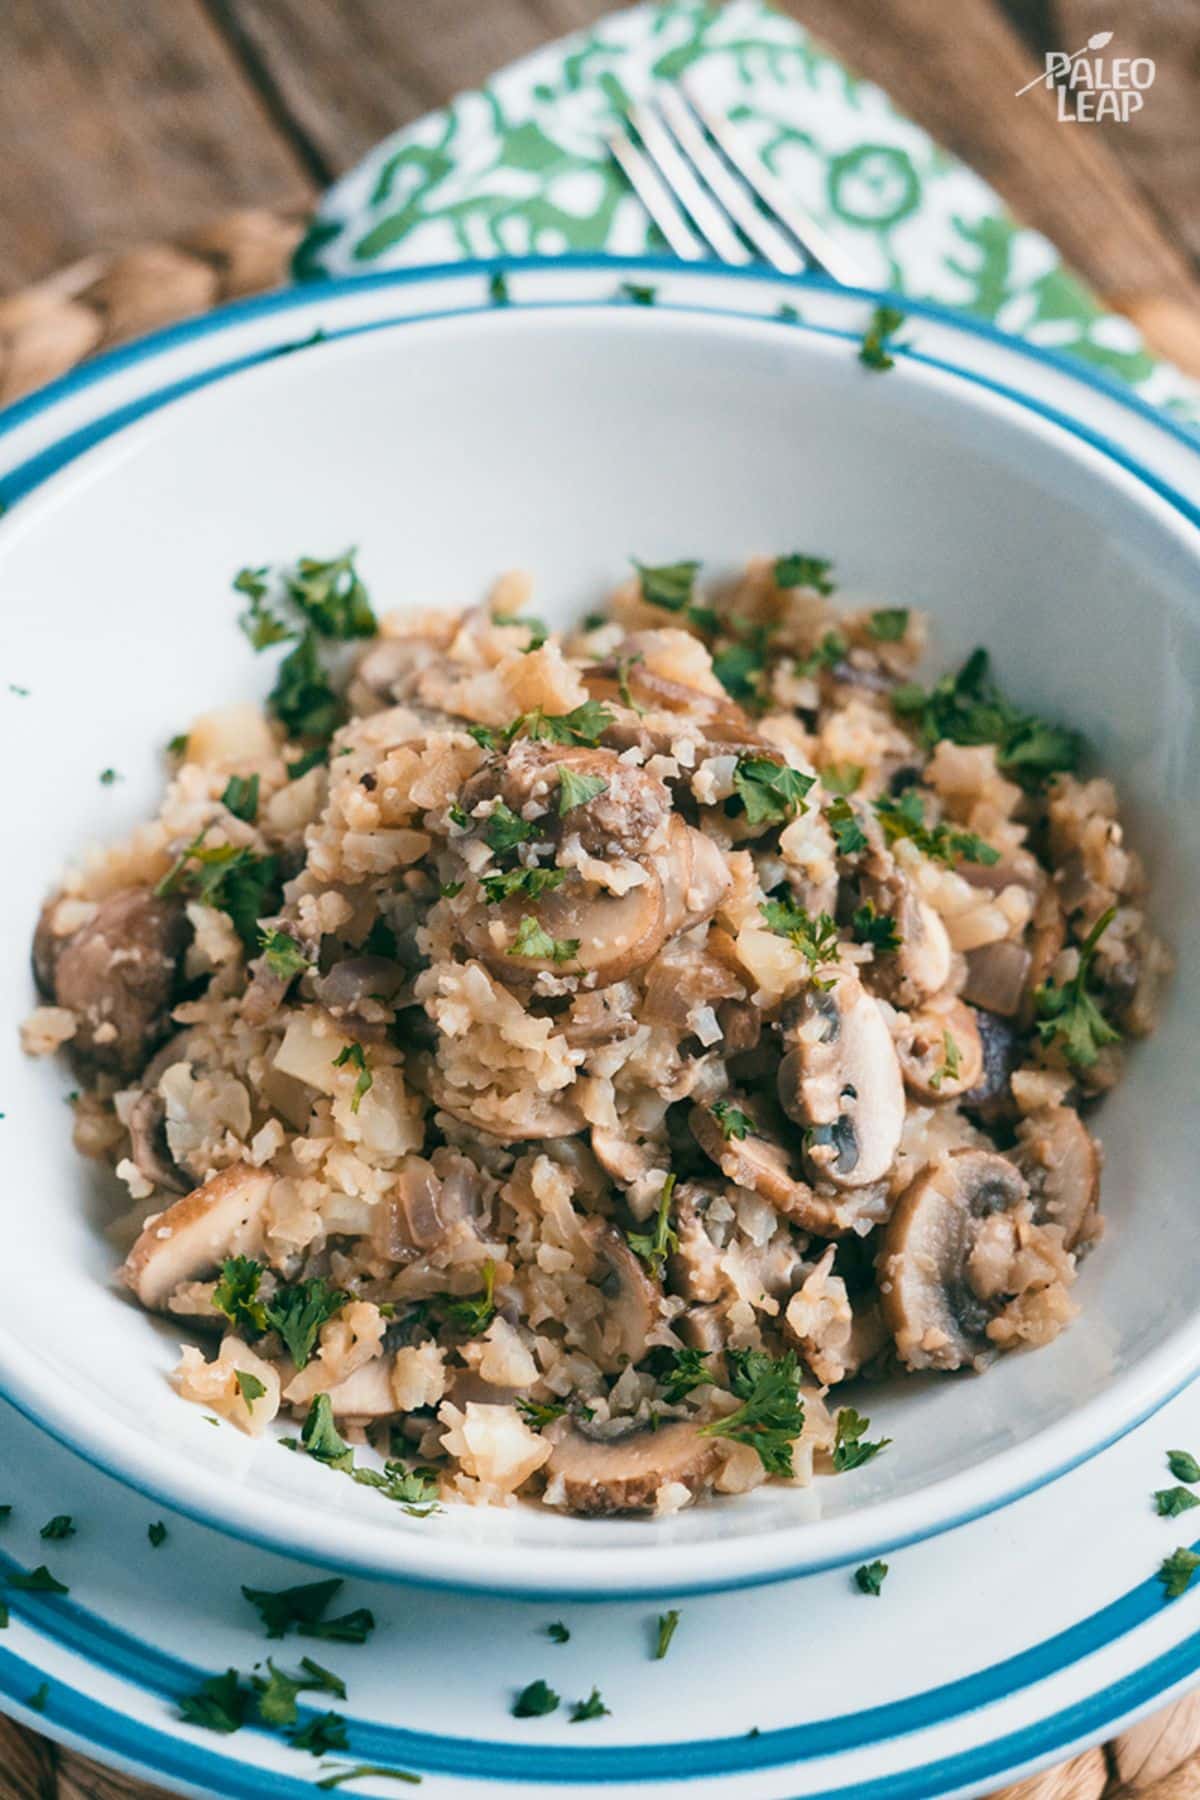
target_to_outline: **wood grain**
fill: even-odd
[[[231,208],[259,200],[280,207],[304,204],[313,184],[275,127],[225,41],[197,0],[2,0],[0,18],[0,290],[21,285],[89,252],[178,235]]]

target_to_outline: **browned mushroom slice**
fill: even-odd
[[[137,1073],[166,1031],[181,959],[191,931],[181,901],[157,898],[148,888],[131,888],[116,893],[99,903],[91,920],[69,936],[55,940],[50,926],[39,926],[35,961],[40,979],[48,984],[57,1004],[72,1011],[78,1020],[71,1051],[78,1059],[124,1077]]]
[[[950,1369],[982,1365],[992,1348],[986,1329],[997,1308],[977,1294],[971,1283],[970,1260],[981,1224],[993,1215],[1011,1211],[1028,1198],[1028,1184],[1013,1162],[993,1152],[969,1149],[951,1153],[923,1171],[902,1196],[884,1232],[878,1272],[882,1310],[902,1361],[911,1369]]]
[[[705,834],[689,826],[679,815],[672,815],[666,846],[652,859],[663,884],[666,914],[666,936],[671,937],[711,917],[732,885],[732,877],[724,856],[718,845]]]
[[[1034,1201],[1034,1212],[1037,1223],[1062,1227],[1064,1247],[1069,1251],[1083,1238],[1090,1236],[1100,1191],[1100,1158],[1098,1148],[1075,1111],[1065,1106],[1051,1106],[1032,1113],[1017,1127],[1018,1148],[1013,1155],[1028,1181]]]
[[[171,1156],[166,1136],[166,1107],[162,1098],[156,1091],[143,1091],[132,1105],[128,1118],[131,1159],[141,1174],[156,1187],[182,1194],[191,1186],[187,1175],[181,1172]]]
[[[1010,1017],[1018,1012],[1027,986],[1031,964],[1030,952],[1013,940],[1002,940],[975,948],[967,953],[967,975],[962,994],[971,1004],[999,1016]]]
[[[647,1353],[649,1337],[660,1315],[661,1295],[623,1235],[610,1222],[595,1216],[582,1226],[595,1260],[589,1279],[600,1289],[609,1305],[603,1332],[604,1344],[595,1360],[609,1373],[639,1361]]]
[[[539,832],[549,837],[578,836],[585,849],[595,856],[638,856],[662,838],[670,808],[670,797],[662,782],[637,765],[621,761],[612,749],[517,738],[502,760],[488,762],[464,787],[459,802],[469,814],[480,801],[498,797],[518,816],[537,819]],[[562,769],[592,785],[602,784],[592,796],[562,813]]]
[[[778,1096],[787,1115],[805,1128],[805,1160],[814,1177],[848,1189],[880,1182],[892,1164],[900,1138],[905,1108],[903,1081],[893,1041],[880,1006],[850,971],[838,970],[825,990],[811,985],[790,1001],[783,1018],[783,1041],[786,1051],[778,1070]]]
[[[543,1094],[528,1086],[516,1094],[490,1089],[479,1091],[456,1087],[448,1082],[432,1057],[424,1053],[406,1058],[405,1076],[440,1109],[480,1136],[508,1144],[551,1138],[568,1138],[584,1128],[585,1120],[569,1089],[559,1093]]]
[[[631,701],[642,707],[678,715],[704,728],[706,734],[722,733],[729,739],[755,740],[758,736],[743,709],[727,696],[709,693],[653,672],[638,645],[638,633],[625,639],[617,656],[583,669],[582,677],[591,698],[628,707]]]
[[[715,1440],[701,1436],[699,1428],[690,1422],[678,1421],[654,1428],[640,1424],[603,1438],[581,1423],[570,1426],[556,1444],[545,1467],[549,1498],[573,1513],[594,1517],[653,1510],[659,1491],[666,1486],[682,1485],[694,1496],[711,1484],[723,1458]]]
[[[564,976],[588,975],[607,985],[620,982],[651,959],[661,947],[667,934],[666,907],[662,883],[651,867],[646,880],[617,896],[592,883],[573,879],[533,901],[517,896],[484,908],[473,902],[460,916],[463,942],[509,984],[531,981],[543,972]],[[524,943],[541,944],[540,936],[529,937],[528,917],[558,948],[557,953],[527,954],[519,947]],[[568,953],[562,950],[564,943],[577,946]]]
[[[981,1035],[972,1009],[958,1000],[928,1007],[912,1015],[897,1049],[906,1087],[914,1094],[927,1102],[956,1099],[977,1085],[984,1073],[984,1055]]]
[[[976,1085],[962,1096],[962,1103],[985,1123],[993,1123],[1010,1115],[1015,1108],[1010,1079],[1020,1060],[1021,1043],[1017,1028],[1006,1019],[984,1009],[975,1011],[976,1026],[980,1036],[983,1056],[982,1072]]]
[[[770,1128],[765,1105],[734,1094],[723,1103],[694,1105],[689,1115],[689,1128],[700,1147],[731,1182],[757,1193],[781,1214],[813,1228],[812,1216],[818,1204],[809,1184],[804,1180],[798,1156]],[[730,1117],[726,1107],[742,1112],[754,1123],[742,1136],[728,1135],[722,1120]]]
[[[143,1305],[152,1311],[163,1308],[174,1290],[182,1284],[215,1272],[226,1258],[253,1251],[259,1246],[261,1214],[274,1179],[270,1171],[239,1162],[217,1175],[148,1220],[122,1267],[122,1278]]]
[[[692,1301],[713,1302],[728,1290],[729,1282],[721,1267],[721,1251],[710,1237],[704,1223],[704,1213],[713,1196],[697,1182],[686,1182],[677,1187],[674,1197],[673,1224],[679,1242],[668,1263],[668,1277],[672,1291]]]

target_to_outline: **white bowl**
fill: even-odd
[[[864,372],[844,338],[761,320],[697,312],[576,305],[569,308],[493,310],[381,330],[231,375],[117,434],[48,482],[0,527],[6,677],[32,690],[2,707],[8,785],[3,927],[4,1092],[0,1375],[6,1392],[50,1429],[138,1486],[239,1535],[375,1574],[513,1592],[658,1593],[739,1585],[860,1558],[988,1510],[1092,1453],[1149,1412],[1200,1368],[1200,1237],[1192,1222],[1197,1101],[1190,1032],[1197,1015],[1195,941],[1200,883],[1197,584],[1200,542],[1194,510],[1126,459],[979,379],[909,356],[885,377]],[[800,1492],[776,1488],[660,1521],[578,1522],[536,1507],[456,1510],[419,1522],[317,1466],[211,1425],[167,1386],[178,1339],[116,1292],[103,1229],[112,1189],[72,1154],[62,1078],[11,1049],[17,1021],[34,1001],[25,952],[43,893],[81,843],[121,833],[153,808],[162,782],[161,745],[211,703],[261,693],[270,677],[239,636],[229,578],[240,565],[353,544],[378,606],[457,605],[477,599],[498,569],[529,567],[541,615],[563,622],[597,601],[637,555],[652,561],[697,555],[715,572],[756,551],[803,549],[833,557],[844,593],[929,608],[941,665],[987,643],[1004,684],[1028,706],[1079,724],[1094,742],[1096,767],[1117,777],[1133,841],[1152,871],[1155,916],[1181,955],[1161,1033],[1131,1055],[1128,1077],[1100,1114],[1109,1233],[1079,1281],[1082,1318],[1049,1349],[1007,1358],[981,1378],[896,1382],[870,1409],[895,1446],[863,1471]],[[1200,456],[1163,435],[1157,453],[1194,497]],[[106,766],[125,779],[99,787]]]

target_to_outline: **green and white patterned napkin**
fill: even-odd
[[[591,30],[550,45],[383,142],[327,195],[295,259],[298,280],[475,257],[574,252],[662,253],[664,246],[644,210],[607,154],[606,137],[629,101],[689,70],[708,99],[734,120],[767,164],[857,259],[869,283],[947,304],[1041,345],[1070,352],[1131,384],[1141,396],[1191,423],[1200,422],[1200,386],[1148,354],[1131,322],[1103,310],[1040,234],[1015,224],[992,189],[897,110],[880,88],[855,78],[796,24],[755,0],[734,0],[720,8],[694,0],[671,0],[615,14]]]

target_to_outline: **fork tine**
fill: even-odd
[[[675,255],[686,261],[700,260],[704,247],[692,230],[656,169],[644,152],[623,132],[615,132],[608,140],[609,150]]]
[[[682,85],[689,103],[721,150],[768,209],[785,225],[813,265],[839,283],[854,286],[866,285],[865,275],[856,262],[793,198],[784,186],[758,158],[748,152],[737,131],[698,94],[694,83],[684,79]]]
[[[798,273],[806,267],[806,261],[789,240],[759,209],[747,188],[723,158],[712,149],[687,101],[678,89],[666,89],[659,96],[660,111],[681,148],[743,234],[769,263],[784,273]]]
[[[629,116],[636,129],[646,153],[669,189],[685,210],[697,231],[721,260],[733,264],[746,264],[753,259],[727,217],[700,182],[655,112],[648,105],[638,104],[630,108]]]

